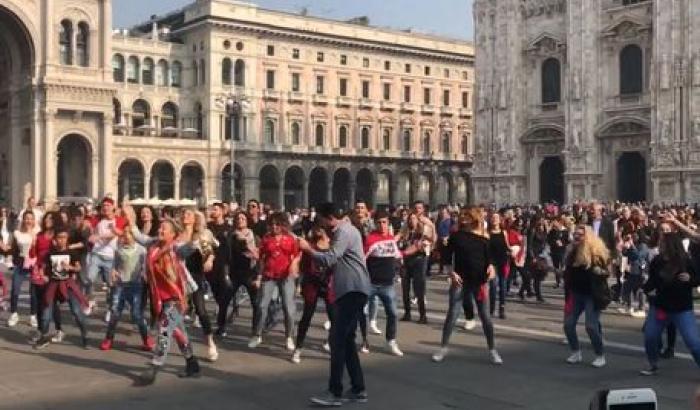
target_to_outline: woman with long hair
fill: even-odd
[[[260,266],[258,275],[254,285],[259,289],[258,300],[256,304],[257,316],[257,321],[254,334],[249,343],[249,348],[254,349],[262,343],[262,332],[267,318],[269,306],[274,294],[274,289],[278,290],[282,300],[282,306],[285,319],[285,333],[287,350],[291,351],[295,349],[293,335],[295,308],[294,296],[295,288],[295,281],[298,274],[298,266],[300,255],[300,250],[296,239],[289,231],[289,219],[284,212],[275,212],[268,218],[270,231],[262,240],[260,247]]]
[[[411,284],[413,284],[413,291],[417,301],[420,317],[418,323],[427,324],[427,318],[425,301],[427,254],[430,244],[424,236],[425,232],[424,226],[419,219],[419,215],[414,212],[409,214],[407,222],[400,232],[398,239],[399,247],[403,253],[404,261],[404,268],[402,282],[402,295],[404,307],[404,315],[401,321],[411,321]]]
[[[570,348],[572,352],[566,361],[571,364],[580,363],[583,358],[576,331],[576,326],[581,315],[585,311],[585,328],[590,338],[596,357],[592,363],[593,367],[599,368],[606,365],[600,319],[601,312],[610,302],[610,293],[607,282],[609,276],[608,267],[610,260],[610,254],[604,242],[596,236],[590,227],[583,225],[578,225],[574,232],[573,247],[567,257],[564,274],[565,296],[564,321],[563,327]]]
[[[137,226],[140,232],[145,235],[152,237],[156,237],[158,234],[159,224],[158,219],[158,215],[155,211],[151,206],[144,206],[139,210],[137,222]]]
[[[677,232],[673,232],[670,223],[683,224],[674,218],[669,218],[669,222],[664,222],[660,225],[659,248],[659,253],[651,262],[649,272],[649,278],[642,288],[649,297],[650,307],[644,326],[645,349],[650,368],[641,371],[642,375],[653,375],[657,374],[662,332],[671,322],[681,335],[696,363],[700,367],[700,333],[697,326],[694,313],[693,290],[700,282],[700,277],[690,257],[684,248],[681,235]]]
[[[495,273],[489,249],[489,241],[484,235],[484,217],[481,209],[477,207],[470,207],[462,210],[459,220],[459,230],[451,235],[448,241],[448,245],[453,255],[453,271],[450,277],[449,306],[443,329],[440,349],[432,357],[433,361],[438,362],[443,361],[448,352],[449,340],[465,298],[474,298],[488,347],[490,360],[494,365],[501,365],[503,361],[495,348],[494,328],[489,313],[489,295],[487,281],[495,277]]]
[[[510,252],[507,235],[502,228],[501,216],[498,212],[494,212],[491,216],[489,222],[489,251],[491,259],[496,271],[496,279],[489,281],[490,314],[494,317],[497,300],[498,302],[498,314],[500,319],[505,319],[506,284],[510,271],[510,266],[509,262]]]
[[[25,281],[30,279],[33,263],[30,259],[29,253],[36,236],[36,227],[35,216],[33,212],[29,210],[23,213],[21,223],[18,229],[13,232],[12,239],[11,253],[13,256],[14,269],[12,279],[12,283],[10,299],[10,316],[7,323],[9,327],[15,327],[19,321],[18,308],[19,298],[22,286]],[[37,304],[36,293],[30,283],[30,320],[34,326],[37,321]]]
[[[214,261],[214,251],[216,244],[212,233],[207,229],[205,215],[192,208],[185,208],[179,217],[183,230],[177,239],[181,242],[191,242],[195,244],[194,251],[187,256],[185,264],[192,277],[197,285],[197,289],[191,296],[195,311],[206,339],[208,350],[208,358],[211,362],[218,360],[218,351],[214,341],[212,325],[206,307],[204,296],[206,291],[205,280],[205,275],[212,270]]]

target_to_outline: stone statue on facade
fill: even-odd
[[[508,104],[508,79],[506,75],[504,75],[500,78],[499,85],[499,108],[503,109],[507,108]]]
[[[661,89],[669,89],[670,87],[671,74],[669,64],[669,59],[667,55],[663,55],[660,62],[660,85]]]

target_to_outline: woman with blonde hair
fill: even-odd
[[[484,232],[484,216],[480,208],[472,207],[462,210],[459,220],[459,230],[449,236],[448,245],[453,256],[453,271],[450,277],[449,306],[443,329],[441,347],[439,351],[433,355],[432,359],[436,362],[443,361],[448,352],[448,345],[450,337],[465,298],[475,298],[477,310],[488,346],[491,364],[501,365],[503,361],[495,348],[494,330],[489,311],[489,302],[488,281],[496,276],[489,249],[489,241]]]
[[[427,324],[427,317],[425,303],[426,281],[426,270],[428,259],[428,254],[431,243],[425,236],[424,224],[420,220],[418,214],[411,212],[408,217],[407,223],[402,229],[397,239],[400,251],[402,251],[404,263],[404,269],[402,281],[402,292],[404,308],[404,315],[401,321],[411,321],[411,303],[410,292],[412,283],[419,310],[419,324]]]
[[[578,225],[573,236],[573,247],[567,257],[564,274],[565,302],[564,323],[563,327],[572,353],[566,361],[571,364],[581,363],[582,359],[582,354],[576,332],[576,325],[581,314],[585,312],[585,327],[591,341],[596,357],[592,363],[593,367],[599,368],[605,366],[606,362],[604,355],[602,333],[600,318],[601,311],[607,307],[611,299],[610,291],[607,282],[609,274],[607,267],[610,261],[610,254],[604,242],[595,235],[590,227],[583,225]]]

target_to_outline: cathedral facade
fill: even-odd
[[[687,0],[474,0],[476,70],[474,196],[475,201],[505,203],[548,202],[569,203],[579,199],[661,202],[700,202],[700,1]]]

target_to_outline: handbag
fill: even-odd
[[[612,301],[612,293],[608,281],[609,273],[606,269],[599,267],[593,267],[592,269],[594,277],[591,284],[591,288],[594,305],[597,310],[603,310],[607,308]]]

